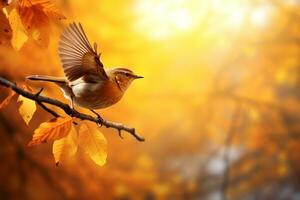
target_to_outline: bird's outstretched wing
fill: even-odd
[[[95,42],[93,50],[82,27],[80,23],[78,24],[72,23],[65,29],[61,35],[59,46],[59,55],[63,66],[64,72],[66,76],[69,81],[73,81],[79,78],[83,78],[88,81],[98,80],[104,80],[108,79],[107,75],[100,60],[100,55],[97,54],[97,46]]]

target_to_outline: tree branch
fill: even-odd
[[[1,77],[0,78],[0,85],[2,85],[10,88],[16,92],[17,93],[25,97],[34,101],[39,105],[46,111],[53,115],[54,117],[58,117],[59,115],[54,111],[44,105],[44,103],[50,104],[55,106],[61,109],[68,115],[82,120],[86,120],[94,122],[99,125],[100,124],[106,127],[107,128],[112,128],[117,130],[120,136],[121,131],[125,131],[132,135],[136,140],[141,142],[145,141],[145,139],[137,134],[134,128],[128,127],[120,123],[118,123],[106,120],[81,113],[73,109],[67,104],[61,102],[57,100],[43,96],[40,95],[41,91],[41,90],[37,93],[36,94],[28,92],[23,89],[19,87],[14,83],[8,80]]]

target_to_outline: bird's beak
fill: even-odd
[[[136,79],[145,78],[142,76],[135,75],[134,78]]]

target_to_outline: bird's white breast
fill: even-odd
[[[101,87],[103,82],[102,81],[95,83],[88,83],[86,82],[81,78],[78,79],[70,83],[73,93],[75,97],[79,98],[88,94],[92,94],[100,87]]]

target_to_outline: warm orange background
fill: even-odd
[[[257,0],[253,1],[223,0],[202,1],[198,0],[138,0],[118,1],[104,0],[82,1],[56,0],[56,4],[68,20],[51,21],[48,47],[29,40],[18,52],[4,45],[0,46],[0,75],[16,82],[23,82],[25,76],[33,74],[63,75],[57,52],[59,34],[69,22],[81,22],[91,42],[97,41],[102,53],[102,61],[106,67],[121,66],[127,67],[146,78],[134,82],[122,100],[116,105],[99,112],[106,119],[123,123],[136,128],[138,132],[146,138],[146,142],[140,143],[127,134],[123,133],[124,139],[120,139],[114,130],[101,128],[108,141],[108,155],[107,164],[103,167],[96,166],[80,149],[74,158],[69,159],[59,167],[55,167],[50,143],[28,148],[26,146],[36,126],[52,117],[39,108],[28,127],[19,115],[15,101],[0,112],[0,199],[148,199],[240,199],[298,199],[300,194],[300,155],[299,99],[300,73],[300,3],[296,0]],[[29,83],[36,91],[41,87],[45,88],[43,94],[65,101],[59,89],[51,84]],[[1,100],[7,94],[5,90],[1,89]]]

